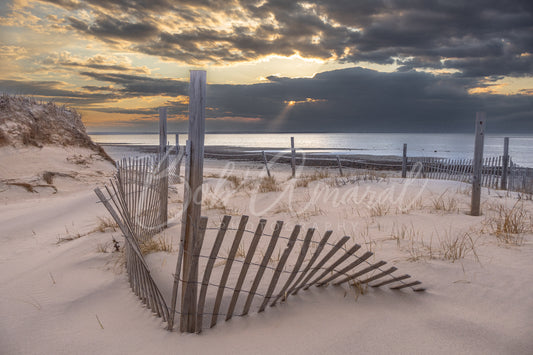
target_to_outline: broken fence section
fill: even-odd
[[[132,290],[154,313],[168,323],[171,330],[176,318],[181,320],[189,315],[185,310],[189,309],[187,302],[196,302],[195,333],[216,325],[220,319],[227,320],[237,316],[245,316],[252,310],[261,313],[269,306],[274,306],[279,302],[284,302],[290,297],[313,286],[322,287],[332,284],[336,286],[347,283],[377,287],[388,285],[392,290],[410,288],[414,291],[423,291],[423,288],[414,288],[421,283],[417,281],[408,282],[409,275],[395,275],[396,267],[385,268],[386,261],[368,261],[374,256],[372,252],[357,253],[361,247],[356,244],[347,249],[349,237],[345,236],[334,242],[330,241],[333,233],[329,231],[322,236],[316,236],[315,230],[311,228],[303,233],[299,225],[283,231],[283,221],[278,221],[272,234],[265,233],[266,220],[261,220],[254,230],[247,229],[248,216],[242,216],[236,228],[231,227],[231,216],[224,216],[219,228],[207,228],[207,217],[202,218],[193,253],[193,263],[200,267],[199,278],[195,280],[189,277],[186,283],[178,273],[172,278],[181,283],[180,296],[176,298],[176,303],[168,306],[168,299],[163,296],[150,274],[150,270],[141,252],[140,241],[130,217],[136,215],[127,211],[128,206],[121,191],[116,189],[116,182],[112,182],[112,189],[106,188],[106,193],[96,188],[96,194],[118,224],[125,237],[126,269]],[[190,300],[182,297],[193,284],[200,288],[197,299]],[[181,245],[177,256],[183,260],[183,249]]]

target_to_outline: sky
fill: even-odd
[[[0,0],[0,92],[28,96],[77,108],[90,132],[157,132],[158,107],[168,107],[169,131],[186,131],[188,115],[188,83],[190,70],[207,70],[206,130],[213,132],[473,132],[476,111],[486,111],[488,132],[533,133],[533,2],[529,0],[317,0],[300,2],[284,0],[116,0]]]

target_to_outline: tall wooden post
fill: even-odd
[[[196,327],[198,263],[193,263],[193,250],[199,230],[201,214],[203,172],[205,121],[206,79],[206,71],[199,71],[195,70],[190,72],[189,101],[189,110],[188,151],[190,148],[190,154],[187,160],[185,183],[186,194],[188,198],[184,200],[184,208],[182,230],[184,256],[182,273],[183,279],[182,289],[186,290],[182,297],[182,314],[180,326],[181,331],[193,333]],[[196,270],[189,269],[195,265]]]
[[[473,165],[472,186],[471,211],[471,216],[479,216],[481,213],[480,209],[481,189],[481,182],[483,166],[483,155],[484,139],[485,121],[486,117],[484,112],[476,112],[475,131],[475,140]]]
[[[403,149],[402,168],[402,178],[406,178],[407,172],[407,145],[405,142],[403,145]]]
[[[159,171],[161,180],[161,187],[159,199],[160,205],[159,209],[160,211],[160,220],[163,227],[166,228],[168,221],[168,167],[167,144],[167,111],[165,107],[161,107],[159,110]]]
[[[269,177],[271,177],[270,171],[269,170],[268,163],[265,152],[263,151],[262,150],[262,155],[265,166],[268,176]]]
[[[508,173],[509,159],[509,137],[505,137],[504,140],[504,149],[502,163],[501,187],[501,189],[507,190]]]
[[[175,172],[177,179],[175,180],[179,183],[181,182],[180,173],[181,160],[180,155],[179,136],[178,132],[177,134],[176,132],[175,137],[176,157],[175,162],[176,166],[175,168]]]
[[[292,176],[294,179],[295,175],[296,168],[295,165],[295,154],[294,137],[291,137],[291,160]]]

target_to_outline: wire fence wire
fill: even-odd
[[[294,295],[301,289],[305,290],[312,286],[340,285],[347,282],[355,285],[367,284],[372,287],[388,286],[392,289],[409,288],[413,291],[424,291],[419,281],[409,281],[410,275],[395,276],[396,267],[385,268],[386,261],[375,262],[367,260],[375,254],[368,251],[361,255],[356,253],[361,246],[356,244],[349,247],[346,243],[349,237],[340,238],[336,243],[329,241],[330,232],[326,232],[320,241],[313,240],[314,229],[310,228],[305,237],[298,237],[301,227],[295,225],[290,237],[280,229],[268,234],[264,230],[265,220],[260,221],[255,231],[245,228],[249,217],[241,216],[241,221],[246,217],[246,223],[238,228],[222,225],[218,227],[206,227],[207,219],[203,220],[202,242],[205,234],[218,233],[216,238],[209,236],[197,252],[185,251],[181,243],[178,252],[196,260],[194,264],[203,269],[198,279],[192,279],[187,275],[173,275],[173,281],[183,285],[179,292],[182,298],[184,287],[201,287],[198,301],[202,308],[195,315],[199,317],[212,316],[211,326],[215,325],[217,316],[235,317],[247,315],[251,302],[262,302],[259,313],[267,303],[275,305],[278,300],[284,301],[290,294]],[[126,242],[126,267],[132,291],[157,315],[170,322],[174,314],[185,316],[193,314],[185,306],[169,307],[152,275],[139,245],[162,230],[158,202],[162,174],[174,175],[178,180],[180,164],[183,159],[183,151],[176,148],[175,153],[162,158],[150,157],[136,159],[128,158],[117,163],[117,176],[106,189],[107,194],[97,193],[101,202],[110,212],[124,234]],[[472,161],[468,159],[457,159],[420,158],[408,160],[409,167],[421,167],[422,177],[427,178],[469,181],[472,171]],[[401,169],[403,164],[392,162],[374,163],[347,159],[313,158],[333,167],[338,166],[342,176],[342,168],[350,168]],[[503,172],[502,157],[489,157],[484,160],[482,184],[489,187],[500,185]],[[509,173],[509,188],[528,189],[533,178],[533,169],[518,166],[510,160]],[[264,164],[290,164],[289,156],[277,156]],[[256,262],[257,246],[269,242],[261,262]],[[211,281],[220,270],[211,277],[211,272],[220,265],[225,265],[220,282]],[[218,255],[223,243],[231,243],[233,251],[227,256]],[[248,245],[248,250],[243,250],[240,257],[236,257],[235,243],[242,243]],[[263,154],[248,153],[240,154],[240,158],[257,158],[258,163],[262,161]],[[241,314],[234,312],[236,304],[247,299]],[[279,248],[278,260],[270,260],[275,246]],[[168,159],[168,170],[161,169],[161,159]],[[301,155],[298,160],[301,164],[311,162]],[[229,302],[227,313],[218,310]],[[230,297],[222,297],[224,290],[234,294]],[[234,234],[233,238],[224,238],[226,231]],[[205,328],[200,320],[197,332]],[[254,284],[250,287],[243,287],[253,280]],[[204,310],[204,303],[213,308]],[[222,240],[217,240],[223,229]],[[278,239],[287,244],[278,245]],[[218,289],[216,299],[212,293]],[[178,264],[176,270],[180,270],[182,265]],[[228,154],[221,154],[225,159]],[[232,217],[224,216],[229,221]],[[360,265],[367,266],[360,270]],[[209,249],[210,253],[202,252]]]

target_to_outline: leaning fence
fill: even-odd
[[[350,237],[345,236],[333,242],[331,230],[315,240],[315,231],[312,227],[303,234],[299,225],[283,231],[284,221],[277,221],[272,233],[266,233],[265,228],[267,221],[262,218],[254,229],[249,229],[248,216],[241,216],[237,228],[231,227],[231,216],[224,216],[219,228],[207,228],[207,217],[201,217],[192,253],[187,256],[181,239],[176,272],[172,277],[174,282],[181,285],[179,294],[165,297],[151,275],[149,266],[144,257],[142,245],[163,228],[158,201],[162,175],[156,160],[151,158],[121,160],[117,165],[117,175],[104,190],[96,189],[95,193],[117,223],[125,238],[126,268],[131,289],[149,309],[168,323],[168,328],[172,330],[175,317],[179,317],[180,331],[189,331],[187,319],[194,318],[193,331],[198,333],[217,324],[219,319],[229,320],[233,317],[247,315],[250,311],[262,312],[269,306],[274,306],[303,290],[330,285],[350,284],[360,288],[366,285],[373,287],[389,286],[393,290],[410,288],[414,291],[424,291],[419,286],[420,281],[407,281],[411,275],[395,275],[396,267],[383,268],[388,263],[384,261],[371,261],[375,253],[368,251],[357,254],[361,247],[357,244],[348,246]],[[193,300],[187,297],[189,288],[199,288]],[[188,269],[183,268],[184,257],[190,258]],[[199,267],[198,279],[192,275]],[[223,256],[222,250],[230,250]],[[190,308],[191,302],[197,306]],[[227,233],[233,236],[226,238]]]
[[[116,162],[117,171],[116,178],[110,185],[117,202],[122,206],[123,219],[132,230],[132,235],[136,237],[139,242],[146,240],[163,229],[165,222],[165,217],[159,207],[161,191],[164,187],[163,180],[166,171],[162,170],[161,165],[157,158],[148,156],[139,158],[125,158]]]

